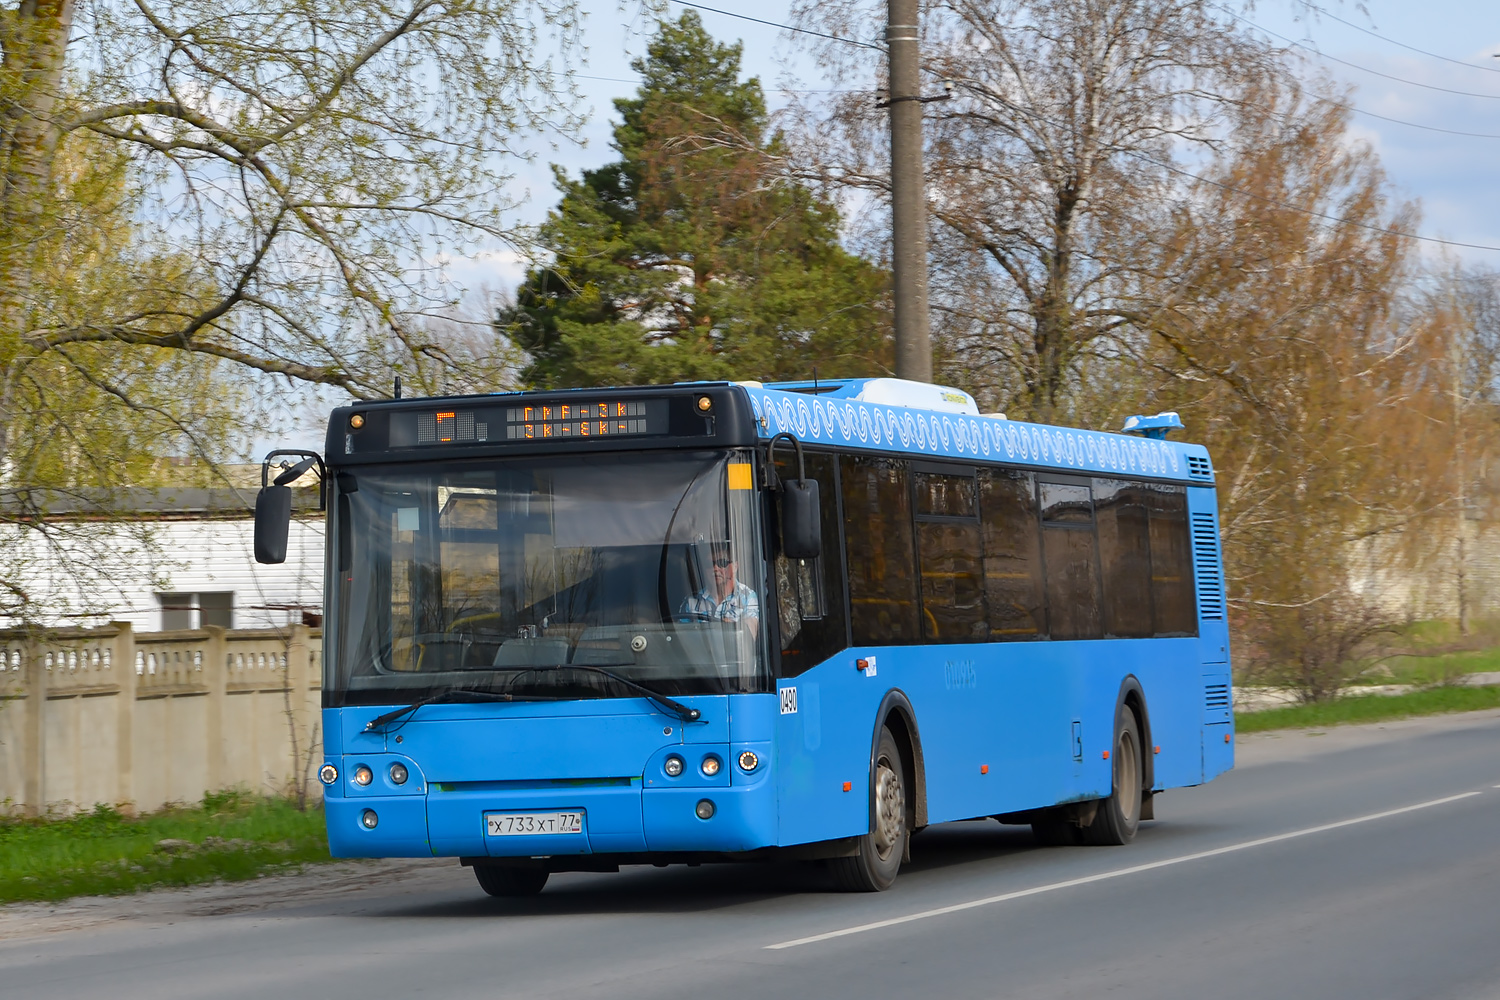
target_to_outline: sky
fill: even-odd
[[[1319,11],[1298,0],[1263,0],[1243,20],[1278,44],[1293,44],[1307,77],[1326,76],[1314,89],[1333,94],[1353,87],[1352,138],[1368,142],[1380,156],[1396,197],[1420,203],[1422,237],[1500,248],[1500,194],[1494,180],[1500,159],[1500,38],[1500,7],[1491,0],[1367,0],[1362,4],[1326,2]],[[611,99],[634,94],[636,77],[629,62],[643,53],[651,24],[633,3],[622,9],[612,0],[584,0],[587,59],[576,79],[591,115],[580,144],[536,145],[536,161],[518,165],[512,192],[527,200],[515,218],[526,223],[540,221],[555,202],[550,166],[554,162],[574,172],[610,161]],[[779,87],[815,89],[829,86],[794,35],[743,17],[788,23],[790,0],[705,0],[706,5],[729,13],[699,12],[708,30],[722,40],[742,40],[745,75],[760,77],[773,110],[787,100]],[[497,251],[451,265],[452,278],[466,288],[514,289],[525,265],[513,252]],[[1500,251],[1428,243],[1422,247],[1425,254],[1500,268]],[[667,0],[670,16],[676,17],[686,6]]]
[[[1351,138],[1368,143],[1379,155],[1396,198],[1420,203],[1422,252],[1436,261],[1453,260],[1500,269],[1500,194],[1496,182],[1500,148],[1500,3],[1490,0],[1366,0],[1362,3],[1321,0],[1322,12],[1299,0],[1261,0],[1243,19],[1275,43],[1295,46],[1307,78],[1327,77],[1313,88],[1326,93],[1352,88]],[[539,223],[556,201],[551,163],[574,173],[609,162],[614,98],[634,95],[637,78],[629,63],[644,53],[652,23],[635,0],[582,0],[587,57],[575,79],[589,117],[578,142],[536,139],[532,162],[515,162],[511,194],[524,201],[513,219],[520,223]],[[699,9],[706,28],[719,40],[743,42],[743,74],[760,78],[772,110],[787,102],[782,88],[820,89],[830,86],[795,34],[750,19],[786,24],[791,0],[703,0],[722,14]],[[449,280],[473,293],[513,291],[524,274],[525,262],[511,249],[499,248],[447,263]],[[293,436],[319,448],[329,399],[321,399],[304,410]],[[687,8],[676,0],[664,0],[673,19]],[[872,24],[872,39],[882,26]]]

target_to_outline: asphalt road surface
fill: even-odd
[[[1500,998],[1500,712],[1310,733],[1271,734],[1242,740],[1238,770],[1202,788],[1167,792],[1131,847],[1038,848],[1028,830],[981,821],[932,827],[913,842],[914,859],[889,893],[840,895],[810,866],[722,866],[554,876],[541,898],[519,901],[490,900],[455,862],[416,862],[333,866],[300,876],[57,906],[0,907],[0,998],[384,998],[388,997],[667,998],[1153,998]]]

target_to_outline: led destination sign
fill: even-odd
[[[689,426],[673,427],[671,400],[636,398],[561,403],[545,402],[522,405],[461,407],[401,412],[391,414],[388,441],[391,448],[423,448],[475,444],[502,444],[512,442],[589,440],[593,439],[712,433],[706,420],[695,417]],[[680,406],[686,412],[693,402],[681,399]]]
[[[560,404],[532,405],[506,408],[506,438],[527,440],[557,438],[616,437],[663,433],[667,432],[667,412],[664,400],[631,400]]]

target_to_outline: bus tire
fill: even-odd
[[[550,874],[544,869],[475,864],[473,870],[477,880],[484,892],[493,897],[528,897],[540,894]]]
[[[855,856],[830,859],[829,868],[839,889],[852,892],[884,891],[892,885],[899,872],[910,835],[907,819],[907,776],[898,744],[889,729],[883,727],[876,755],[870,832],[858,838],[858,852]]]
[[[1142,756],[1138,724],[1132,709],[1122,706],[1117,724],[1112,754],[1112,794],[1100,802],[1093,822],[1082,831],[1085,843],[1104,846],[1118,846],[1130,843],[1136,835],[1141,817],[1141,805],[1144,797]]]

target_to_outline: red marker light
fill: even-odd
[[[847,781],[843,782],[842,790],[845,792],[848,792],[852,790],[852,783]]]
[[[988,774],[989,770],[989,765],[985,764],[980,766],[980,774]]]
[[[1107,750],[1102,753],[1103,759],[1108,760],[1111,753]]]

